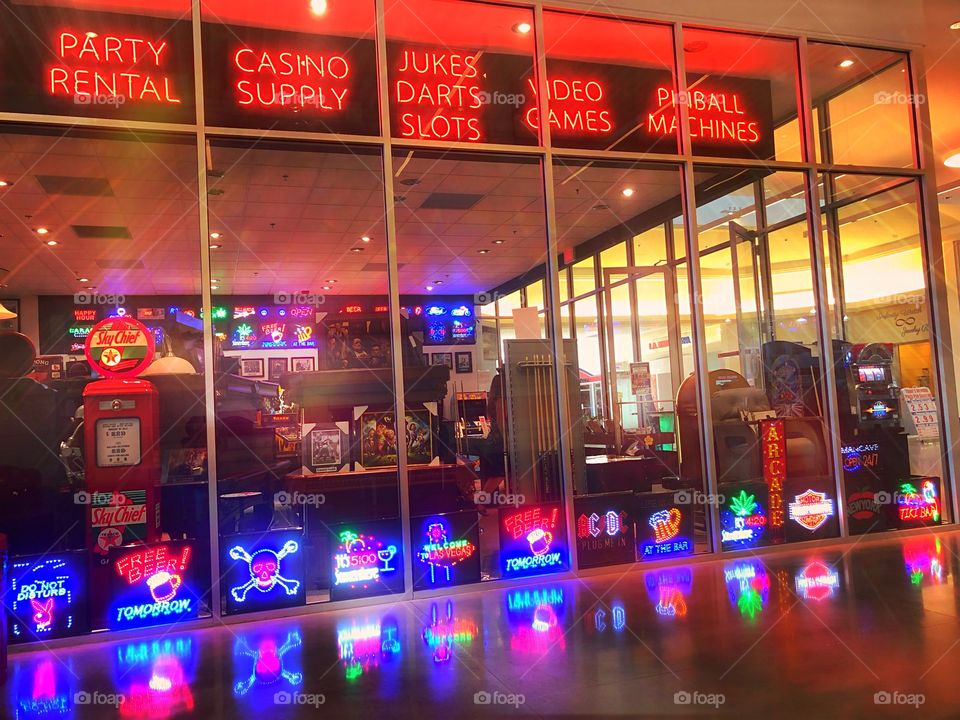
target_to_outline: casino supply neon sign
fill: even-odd
[[[897,496],[898,512],[900,521],[926,521],[939,522],[940,515],[939,506],[938,488],[934,481],[928,479],[923,481],[919,492],[913,483],[903,483]]]
[[[168,53],[169,45],[166,40],[134,37],[125,35],[99,34],[90,30],[64,30],[57,34],[52,45],[59,64],[47,67],[47,90],[51,96],[70,98],[102,98],[117,106],[129,102],[142,102],[166,105],[180,105],[182,101],[177,94],[172,77],[161,70]]]
[[[349,90],[345,83],[352,70],[346,57],[335,53],[326,55],[286,50],[275,51],[258,50],[245,46],[234,51],[231,64],[236,73],[234,85],[239,106],[266,108],[277,106],[311,110],[322,113],[343,111],[347,107]]]
[[[397,568],[391,564],[397,553],[397,547],[391,544],[386,546],[371,535],[359,534],[346,530],[339,534],[340,544],[334,558],[334,584],[338,586],[360,587],[367,588],[373,583],[380,582],[383,575],[395,572]]]
[[[417,558],[428,565],[430,569],[430,582],[435,584],[440,574],[444,582],[451,582],[453,568],[461,562],[473,556],[477,549],[475,545],[466,538],[450,539],[452,533],[448,522],[442,518],[436,518],[434,522],[429,522],[425,532],[428,541],[423,544],[417,554]]]
[[[808,530],[812,532],[820,528],[834,513],[834,502],[825,494],[809,489],[802,494],[795,496],[794,501],[789,504],[789,517]]]

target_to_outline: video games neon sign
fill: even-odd
[[[553,132],[569,135],[608,135],[613,131],[614,126],[610,110],[605,105],[604,98],[606,93],[604,85],[594,79],[588,79],[564,77],[550,77],[547,83],[548,98],[550,103],[549,122]],[[540,130],[539,108],[535,103],[524,112],[524,122],[533,130]],[[537,97],[537,84],[532,76],[527,82],[532,97]]]
[[[802,494],[795,496],[794,501],[789,504],[789,517],[806,529],[812,532],[820,528],[834,513],[834,507],[833,500],[829,499],[826,494],[809,489]]]
[[[52,96],[70,98],[107,98],[118,106],[128,102],[142,102],[166,105],[180,105],[182,101],[177,94],[172,77],[162,71],[170,47],[166,40],[105,33],[101,35],[88,29],[82,30],[67,29],[57,33],[52,44],[58,63],[47,68],[47,92]]]
[[[513,576],[531,574],[563,568],[566,564],[565,549],[563,545],[559,506],[535,506],[508,512],[501,511],[501,560],[504,576]]]
[[[929,479],[922,481],[919,492],[913,483],[902,483],[897,497],[898,513],[900,521],[911,522],[927,522],[938,523],[940,518],[939,503],[939,491],[937,483]]]
[[[109,620],[111,627],[120,628],[167,623],[197,617],[199,610],[198,600],[191,581],[190,568],[192,545],[183,542],[114,549],[111,554],[111,564],[121,582],[111,609]]]
[[[448,521],[440,517],[436,517],[429,522],[425,532],[427,541],[421,546],[416,556],[419,561],[428,565],[429,569],[429,579],[431,584],[442,582],[447,583],[451,582],[455,566],[474,555],[477,550],[476,546],[467,538],[454,538]]]
[[[73,635],[86,630],[86,563],[82,555],[65,554],[33,559],[27,558],[12,561],[10,567],[10,588],[6,598],[10,611],[10,634],[13,642],[22,642],[37,639],[48,639]]]
[[[370,535],[359,534],[345,529],[339,536],[340,544],[334,558],[334,584],[338,586],[346,586],[352,589],[360,587],[367,588],[372,584],[380,582],[382,575],[394,573],[397,569],[392,563],[397,553],[397,547],[391,544],[385,546],[383,542]]]
[[[237,49],[232,55],[232,67],[235,73],[236,103],[241,106],[263,108],[284,107],[321,113],[342,112],[347,106],[349,89],[347,79],[351,72],[350,64],[345,56],[334,53],[328,55],[286,50],[262,50],[244,46]]]

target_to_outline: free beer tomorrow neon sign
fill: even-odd
[[[123,589],[118,593],[111,612],[110,623],[116,628],[162,623],[197,616],[199,608],[188,580],[188,573],[192,552],[191,544],[179,543],[175,545],[163,544],[126,549],[122,548],[114,550],[112,565]]]

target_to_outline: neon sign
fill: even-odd
[[[763,475],[769,489],[769,519],[771,528],[778,530],[784,526],[784,506],[783,484],[786,478],[786,437],[784,421],[780,419],[761,420],[760,426],[763,461]]]
[[[242,536],[234,539],[227,553],[227,572],[224,585],[229,589],[226,595],[226,607],[228,612],[241,612],[247,610],[287,607],[304,604],[305,599],[303,554],[301,545],[302,539],[298,533],[289,531]]]
[[[687,91],[687,103],[690,109],[689,123],[690,137],[695,140],[701,139],[713,141],[732,142],[749,145],[758,143],[761,139],[759,122],[747,116],[744,102],[737,92],[694,89]],[[677,115],[669,115],[662,109],[677,106],[677,93],[672,89],[660,86],[656,91],[657,111],[648,114],[647,125],[650,132],[673,136],[677,135]]]
[[[940,518],[940,503],[939,482],[929,478],[921,481],[919,491],[914,483],[902,483],[897,497],[898,515],[902,526],[939,524]]]
[[[96,319],[96,309],[74,309],[73,314],[75,322],[94,322]]]
[[[747,547],[756,545],[765,533],[768,519],[763,507],[762,500],[766,490],[766,485],[755,484],[751,487],[752,493],[742,488],[738,494],[731,494],[727,502],[721,511],[721,540],[724,545],[732,545],[736,547]]]
[[[191,570],[192,544],[179,541],[146,546],[114,548],[111,552],[111,565],[115,573],[115,592],[108,619],[110,626],[115,629],[161,624],[195,618],[199,612],[199,602]]]
[[[57,34],[53,46],[59,64],[47,68],[47,91],[50,95],[71,98],[109,98],[118,106],[128,102],[142,102],[166,105],[179,105],[182,101],[178,96],[172,77],[162,72],[168,53],[169,45],[166,40],[143,38],[105,33],[101,35],[88,29],[80,30],[65,30]]]
[[[874,419],[883,419],[894,410],[883,402],[878,400],[871,405],[872,406],[865,411],[866,414],[872,415]]]
[[[833,500],[829,499],[826,494],[810,489],[794,497],[794,502],[789,504],[789,517],[806,529],[812,532],[820,528],[834,513],[834,507]]]
[[[277,106],[320,113],[339,112],[345,109],[350,88],[346,82],[351,70],[347,57],[334,53],[327,55],[285,50],[276,51],[258,50],[243,45],[232,54],[232,67],[235,72],[236,101],[238,105],[265,108]]]
[[[7,599],[10,615],[10,636],[12,642],[24,642],[39,639],[49,639],[74,635],[87,630],[86,594],[87,563],[83,554],[68,554],[32,558],[13,559],[10,566],[10,583]]]
[[[402,567],[402,555],[399,542],[380,539],[383,533],[395,537],[399,534],[391,524],[388,530],[384,523],[383,532],[376,528],[361,533],[351,528],[338,531],[339,544],[332,557],[331,596],[336,599],[402,591],[402,572],[398,572]]]
[[[260,637],[255,644],[255,648],[251,648],[247,637],[239,637],[234,646],[234,664],[246,663],[249,667],[249,673],[245,673],[234,683],[233,692],[238,697],[244,697],[254,688],[269,686],[284,682],[291,687],[302,685],[303,675],[299,668],[299,650],[302,645],[301,633],[295,629],[287,632],[283,642],[278,644],[277,637],[267,635]]]
[[[693,543],[690,537],[689,526],[689,521],[685,521],[685,513],[676,507],[672,506],[666,509],[655,510],[646,518],[649,529],[646,533],[648,541],[641,543],[640,552],[642,559],[667,555],[689,554],[693,552]],[[652,542],[649,540],[650,530],[653,534]]]
[[[565,569],[567,564],[559,505],[544,505],[521,508],[513,511],[500,511],[501,566],[505,577],[535,574]]]
[[[819,601],[831,598],[839,587],[839,574],[837,570],[820,561],[815,561],[802,568],[794,578],[796,593],[804,599]]]
[[[423,519],[419,524],[419,532],[414,531],[412,536],[421,538],[421,544],[415,555],[420,570],[414,575],[414,589],[451,584],[480,581],[480,573],[478,549],[479,533],[476,512],[447,516],[434,516]]]
[[[427,139],[476,142],[482,139],[480,110],[484,107],[482,91],[479,82],[484,75],[478,65],[483,52],[470,53],[446,51],[404,49],[398,53],[391,74],[393,78],[392,102],[399,109],[398,128],[401,136]]]
[[[610,109],[604,104],[605,87],[595,79],[586,79],[550,76],[547,83],[547,94],[550,104],[549,120],[551,131],[560,134],[579,134],[608,135],[615,129]],[[524,122],[533,130],[540,130],[539,109],[535,103],[524,112]],[[537,85],[532,76],[526,81],[533,98],[537,96]]]
[[[592,567],[635,561],[635,534],[633,517],[625,508],[632,507],[632,495],[618,496],[607,495],[601,498],[575,498],[576,528],[578,563],[580,567]]]

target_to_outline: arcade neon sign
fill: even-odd
[[[784,421],[779,419],[761,421],[761,445],[763,456],[763,474],[769,488],[769,519],[771,528],[778,529],[784,526],[783,492],[783,483],[786,478],[786,439]]]
[[[431,585],[439,581],[450,583],[452,578],[453,568],[461,562],[473,556],[477,549],[475,545],[466,538],[451,539],[452,532],[449,523],[444,519],[439,517],[428,523],[425,533],[427,540],[421,547],[417,554],[418,559],[429,566]]]
[[[348,529],[339,534],[340,544],[334,558],[334,584],[338,586],[359,587],[367,588],[373,583],[380,582],[382,575],[395,572],[397,568],[391,564],[397,553],[397,547],[391,544],[386,546],[371,535],[358,534]]]
[[[232,62],[236,79],[234,84],[238,105],[271,108],[276,106],[309,109],[322,113],[343,111],[347,105],[349,89],[344,85],[351,71],[349,61],[340,54],[321,55],[285,50],[274,51],[253,49],[245,45],[234,52]]]
[[[84,31],[70,29],[58,32],[52,45],[59,64],[47,67],[47,90],[50,95],[69,98],[106,98],[119,106],[126,102],[145,102],[166,105],[180,105],[182,101],[177,94],[172,77],[161,70],[168,54],[169,45],[166,40],[143,38],[125,35],[101,34],[88,30]]]
[[[199,609],[194,597],[182,597],[181,587],[188,586],[187,576],[193,548],[188,544],[169,545],[160,544],[128,550],[119,550],[112,563],[113,567],[120,579],[126,583],[112,609],[111,625],[120,627],[196,617]],[[183,592],[192,592],[192,588],[187,587]]]
[[[789,517],[806,529],[812,532],[820,528],[834,513],[834,503],[826,494],[809,489],[803,493],[794,497],[794,502],[789,504]]]

